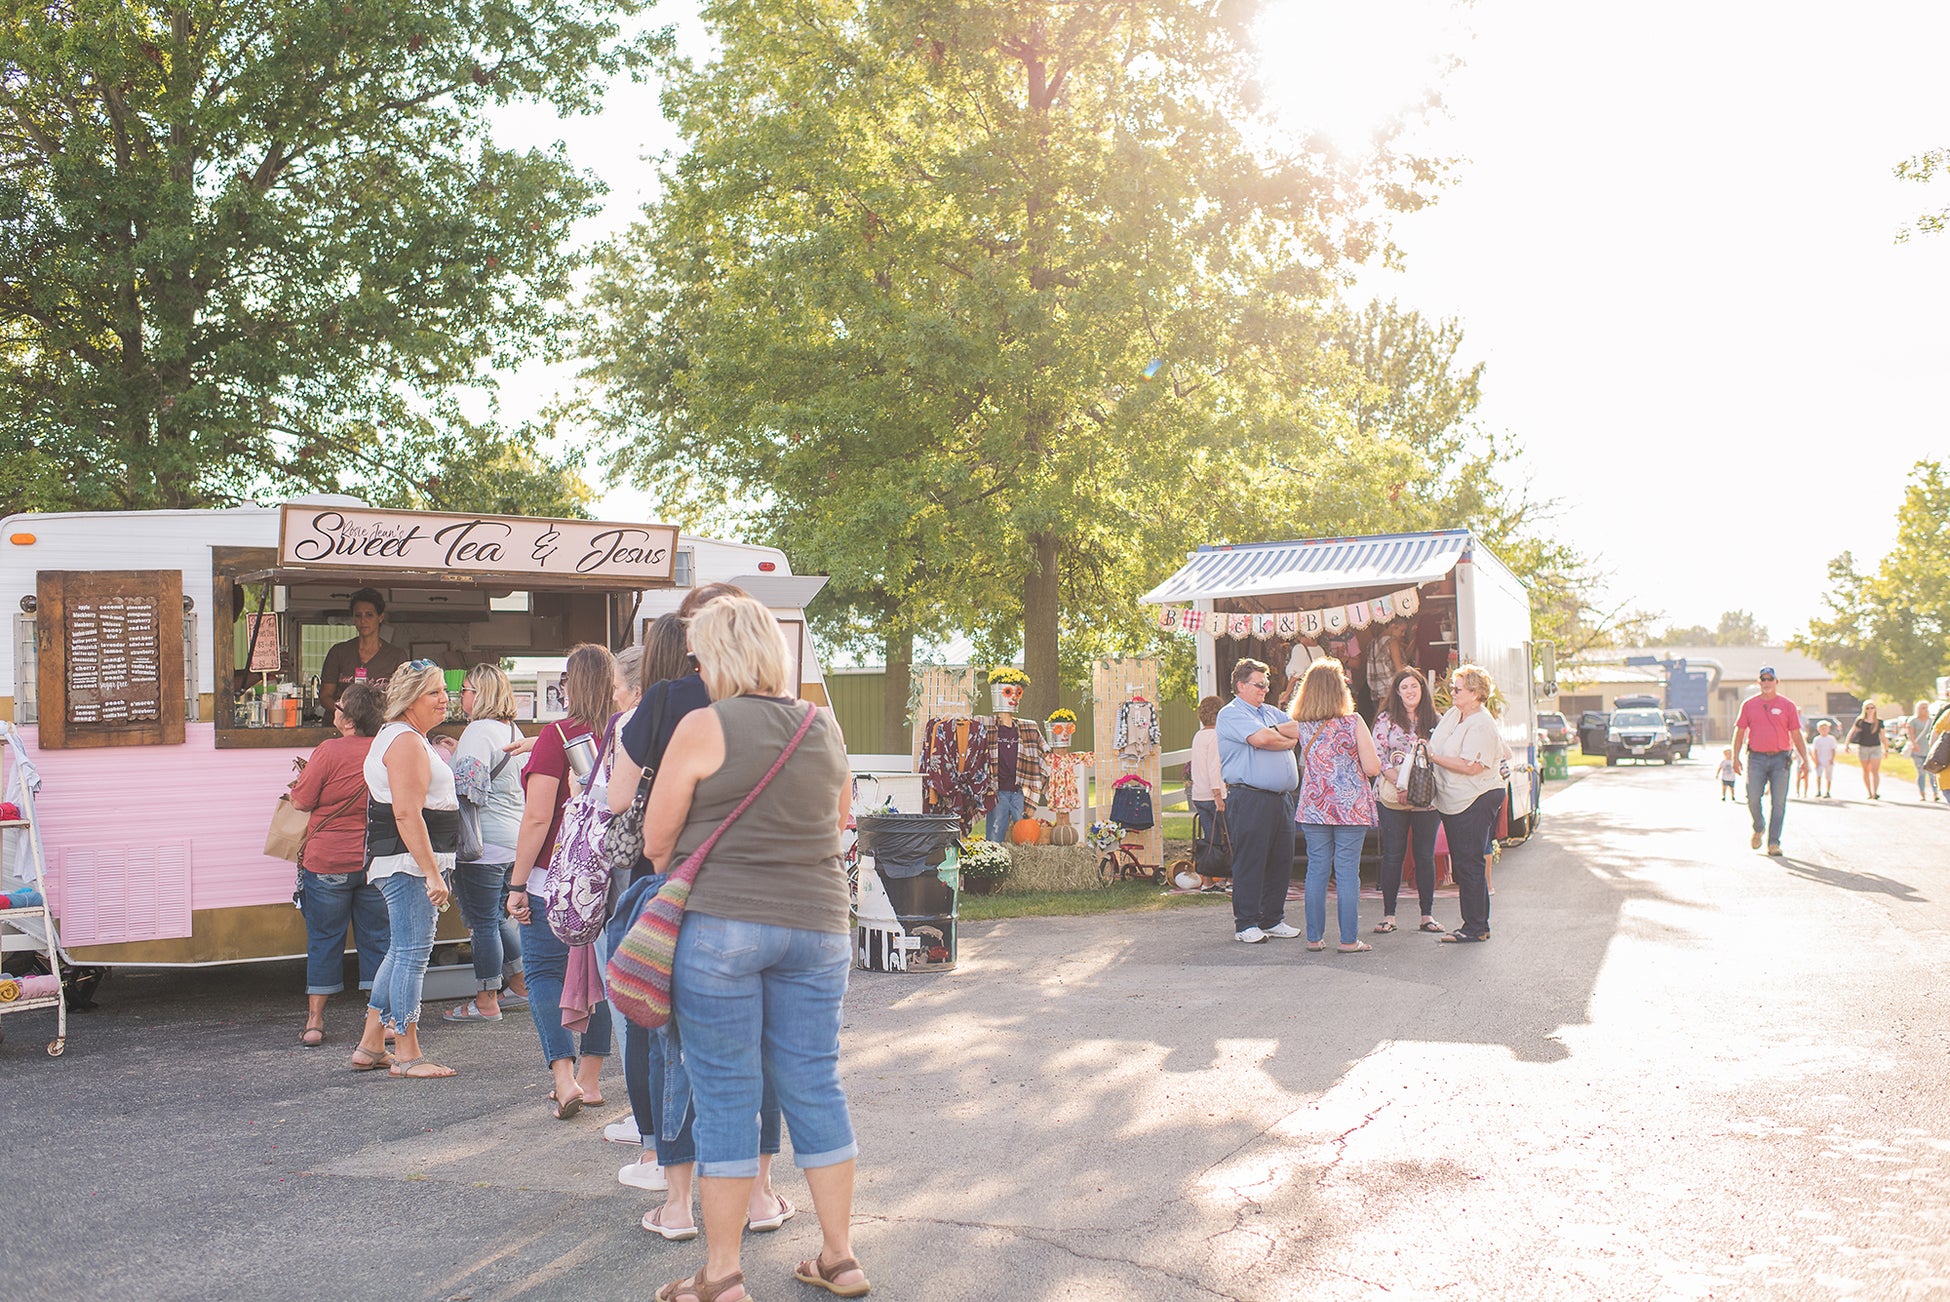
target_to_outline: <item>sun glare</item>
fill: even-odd
[[[1269,107],[1289,130],[1324,133],[1343,149],[1359,149],[1398,115],[1416,108],[1437,85],[1450,60],[1460,53],[1465,38],[1459,4],[1442,0],[1265,0],[1255,31],[1260,54],[1259,74]]]

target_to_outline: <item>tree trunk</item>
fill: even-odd
[[[1030,536],[1033,563],[1024,586],[1024,667],[1032,682],[1024,697],[1023,712],[1026,717],[1043,718],[1057,706],[1060,683],[1059,638],[1061,603],[1059,571],[1060,537],[1044,531]]]
[[[908,718],[914,639],[911,631],[896,627],[887,632],[885,642],[885,672],[883,682],[882,709],[883,722],[879,748],[883,754],[900,754],[910,752],[912,744],[912,725]]]

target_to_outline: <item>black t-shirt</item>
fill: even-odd
[[[634,714],[621,732],[621,743],[631,759],[641,767],[654,770],[659,767],[670,739],[680,721],[689,713],[709,706],[712,702],[699,674],[694,672],[677,679],[658,682],[645,691]]]
[[[1851,744],[1858,746],[1880,747],[1883,741],[1881,726],[1879,722],[1862,717],[1855,722],[1849,740]]]

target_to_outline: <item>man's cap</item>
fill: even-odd
[[[1762,665],[1757,672],[1757,677],[1761,678],[1778,677],[1775,668],[1770,665]]]

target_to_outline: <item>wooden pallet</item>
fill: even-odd
[[[1163,862],[1161,749],[1154,747],[1133,767],[1115,753],[1114,740],[1118,708],[1134,694],[1141,695],[1158,707],[1158,661],[1150,658],[1100,659],[1093,665],[1093,699],[1096,796],[1093,820],[1108,819],[1116,780],[1132,772],[1150,782],[1157,822],[1150,830],[1128,834],[1126,841],[1142,847],[1137,853],[1140,864],[1155,867]]]

